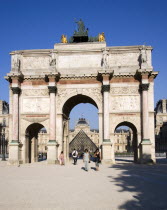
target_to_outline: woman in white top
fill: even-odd
[[[89,153],[87,149],[85,149],[85,152],[83,157],[83,161],[85,164],[85,171],[88,171],[89,169],[89,165],[90,157]]]

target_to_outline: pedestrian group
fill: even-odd
[[[91,160],[91,156],[92,157],[89,152],[88,149],[85,149],[83,156],[83,161],[85,165],[85,171],[89,171],[89,164]],[[97,150],[94,153],[93,160],[95,163],[95,170],[98,171],[99,171],[99,165],[101,162],[101,157],[99,149],[95,149]],[[73,152],[72,153],[72,157],[74,162],[72,163],[75,165],[77,165],[78,155],[78,151],[74,148]],[[60,165],[64,165],[65,163],[64,159],[64,155],[63,151],[62,151],[59,156],[59,159]]]

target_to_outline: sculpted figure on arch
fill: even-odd
[[[56,58],[54,53],[53,52],[51,53],[50,66],[55,67],[56,65]]]
[[[100,42],[104,42],[105,40],[105,36],[103,31],[102,33],[98,35],[98,41]]]
[[[64,33],[61,37],[61,43],[67,43],[68,41],[67,40],[67,36],[64,35]]]
[[[109,67],[109,52],[105,49],[104,49],[102,57],[102,62],[101,62],[103,69],[108,69]]]
[[[12,62],[14,71],[19,72],[20,68],[20,61],[19,56],[20,55],[16,54],[12,56]]]
[[[82,32],[81,33],[85,31],[85,26],[83,21],[82,20],[81,18],[79,21],[75,21],[76,24],[77,22],[78,28],[78,32]]]
[[[142,68],[146,68],[147,66],[147,59],[148,61],[147,57],[146,50],[144,46],[143,47],[140,52],[140,59],[139,60],[141,69]]]

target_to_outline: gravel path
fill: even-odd
[[[21,165],[20,167],[12,166],[7,166],[5,162],[0,161],[0,187],[1,191],[0,198],[0,209],[45,209],[68,210],[95,210],[130,209],[149,209],[154,210],[167,209],[167,165],[165,161],[163,164],[151,165],[140,165],[118,160],[116,165],[101,165],[98,172],[94,170],[94,163],[91,163],[89,172],[86,172],[83,167],[83,163],[80,159],[76,166],[70,163],[65,166],[53,165],[48,165],[44,162]]]

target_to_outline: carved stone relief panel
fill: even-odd
[[[23,60],[23,69],[43,69],[48,68],[49,64],[49,57],[44,57],[44,56],[42,57],[24,57]]]
[[[123,53],[121,54],[110,54],[109,59],[109,65],[112,66],[128,66],[135,65],[135,66],[139,64],[138,61],[139,53]]]
[[[31,97],[27,98],[23,98],[22,103],[22,109],[23,113],[49,113],[49,107],[50,99],[48,98],[36,98]]]
[[[101,55],[95,54],[91,54],[91,57],[90,55],[82,54],[77,54],[79,55],[72,54],[74,55],[63,56],[59,56],[59,68],[80,68],[82,65],[82,68],[87,67],[85,68],[90,67],[88,68],[97,67],[101,67]]]
[[[49,96],[48,89],[22,89],[22,95],[25,96]]]
[[[140,100],[139,96],[114,96],[110,99],[112,100],[111,106],[111,110],[114,111],[127,111],[140,110]]]

